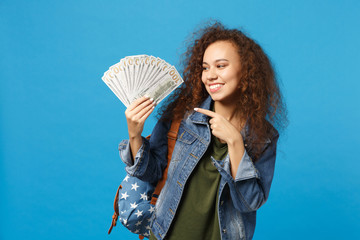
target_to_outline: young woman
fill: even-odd
[[[128,125],[129,141],[123,141],[119,147],[121,159],[126,163],[126,172],[142,180],[155,183],[160,179],[167,164],[167,135],[172,121],[181,121],[176,143],[168,170],[167,181],[157,201],[151,225],[151,239],[232,239],[252,239],[255,227],[257,209],[264,204],[268,197],[273,176],[279,130],[285,126],[286,118],[286,110],[270,61],[259,45],[239,30],[235,29],[227,29],[218,22],[199,31],[196,38],[185,54],[183,78],[184,83],[161,108],[160,119],[154,128],[149,141],[141,136],[145,121],[156,105],[151,99],[144,97],[136,100],[128,108],[125,113]]]

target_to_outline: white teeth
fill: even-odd
[[[217,84],[209,86],[210,89],[214,89],[218,88],[222,86],[222,84]]]

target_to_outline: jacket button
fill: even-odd
[[[224,203],[224,201],[222,201],[221,200],[220,205],[223,205]]]
[[[222,230],[225,235],[227,231],[226,229],[225,229]]]

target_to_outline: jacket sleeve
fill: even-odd
[[[279,136],[278,132],[268,144],[261,155],[254,164],[246,149],[239,165],[235,179],[231,176],[229,153],[223,162],[218,161],[214,159],[213,160],[223,178],[229,186],[231,198],[235,208],[242,212],[248,212],[255,211],[263,205],[268,198],[273,177],[275,164],[277,143]]]
[[[162,121],[158,121],[154,128],[149,141],[142,136],[143,142],[134,159],[133,158],[131,152],[129,140],[124,140],[120,142],[119,147],[119,152],[121,160],[126,164],[125,170],[129,175],[134,176],[138,178],[143,181],[152,182],[152,183],[156,182],[161,178],[163,171],[167,164],[167,140],[167,134],[170,128],[170,124]]]

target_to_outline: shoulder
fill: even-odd
[[[252,133],[254,133],[254,129],[248,124],[246,125],[245,129],[247,140],[248,142],[259,143],[269,143],[278,138],[279,138],[279,133],[277,129],[267,120],[265,120],[265,125],[263,134],[264,137],[261,138],[261,140],[256,137],[257,136]]]
[[[268,121],[266,121],[268,130],[268,138],[272,143],[272,141],[276,141],[279,137],[279,133],[277,129]]]
[[[275,127],[267,120],[265,121],[266,127],[265,126],[266,131],[266,135],[265,138],[261,139],[255,139],[250,136],[247,137],[250,137],[246,140],[247,146],[247,150],[250,156],[254,159],[258,159],[266,149],[271,148],[275,150],[277,145],[277,142],[279,137],[279,133]]]

